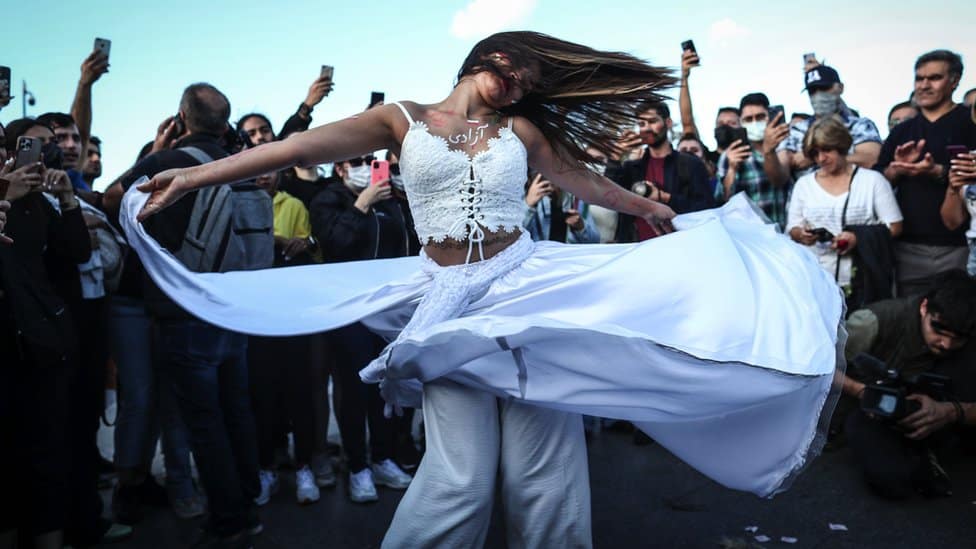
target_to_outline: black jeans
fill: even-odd
[[[166,369],[166,381],[171,384],[190,434],[191,446],[198,468],[200,478],[209,499],[211,526],[217,535],[224,537],[238,533],[248,525],[248,515],[253,512],[253,500],[260,492],[255,427],[249,399],[247,361],[247,336],[222,329],[198,320],[159,321],[161,367]]]
[[[250,337],[248,344],[248,361],[250,376],[250,391],[257,430],[259,462],[262,469],[270,469],[273,465],[276,442],[277,425],[284,419],[291,427],[294,435],[296,461],[299,466],[308,464],[316,452],[317,431],[327,427],[318,423],[315,405],[316,392],[315,382],[322,377],[314,375],[314,369],[322,366],[313,362],[313,349],[319,334],[293,337]]]
[[[363,383],[358,372],[380,353],[385,345],[384,340],[359,323],[329,332],[330,346],[334,354],[333,376],[335,396],[335,410],[343,448],[347,456],[349,472],[356,473],[368,467],[366,437],[366,425],[368,420],[370,455],[372,462],[376,463],[393,457],[394,435],[393,420],[384,416],[384,401],[380,395],[378,385]]]
[[[45,363],[28,354],[21,356],[11,328],[0,335],[0,440],[4,441],[0,456],[0,471],[6,472],[8,487],[0,498],[0,533],[19,528],[22,539],[63,529],[66,521],[65,495],[68,491],[68,453],[67,432],[68,410],[68,384],[73,363]],[[0,329],[10,327],[0,320]]]

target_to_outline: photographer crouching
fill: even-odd
[[[845,434],[855,459],[872,489],[880,496],[893,499],[906,498],[916,491],[927,497],[949,496],[952,492],[949,477],[938,461],[957,450],[962,442],[972,442],[971,426],[976,422],[976,370],[973,366],[976,348],[970,341],[976,329],[976,282],[960,269],[944,272],[937,284],[925,296],[881,301],[853,313],[847,323],[849,338],[845,353],[849,360],[848,375],[844,380],[843,391],[860,405],[846,417]]]

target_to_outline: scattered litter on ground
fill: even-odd
[[[793,544],[797,543],[798,539],[794,537],[782,536],[779,540],[785,543],[792,544]]]
[[[753,538],[758,542],[763,543],[767,542],[771,540],[771,538],[765,535],[758,535]]]
[[[835,531],[848,531],[848,528],[843,524],[841,524],[829,523],[829,526],[830,530]]]

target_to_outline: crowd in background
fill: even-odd
[[[320,500],[320,489],[342,485],[353,503],[377,501],[377,486],[405,490],[423,454],[413,411],[387,418],[377,386],[361,383],[357,372],[382,350],[386,342],[360,323],[320,334],[282,338],[250,337],[220,329],[190,315],[155,286],[119,228],[123,193],[141,179],[168,169],[199,165],[309,129],[313,112],[333,88],[331,76],[323,73],[279,131],[263,113],[248,113],[231,122],[231,101],[209,83],[191,84],[177,101],[179,114],[162,120],[130,169],[99,193],[92,186],[101,175],[101,142],[93,133],[91,98],[95,85],[108,70],[108,58],[95,52],[84,60],[71,111],[17,119],[0,128],[0,297],[0,435],[13,443],[0,452],[5,471],[19,471],[9,486],[19,496],[0,498],[0,548],[82,546],[122,539],[154,508],[169,507],[182,519],[209,515],[199,546],[244,547],[264,529],[257,510],[278,492],[282,470],[294,471],[295,501],[306,505]],[[895,366],[924,372],[945,365],[958,377],[954,396],[920,403],[939,420],[906,428],[913,441],[970,421],[971,383],[956,367],[976,326],[976,297],[970,277],[976,273],[976,89],[954,99],[964,69],[960,55],[942,49],[923,54],[916,60],[914,88],[906,81],[906,101],[891,107],[885,141],[874,122],[843,101],[845,84],[836,70],[810,59],[802,74],[812,113],[786,113],[759,89],[716,113],[715,151],[705,146],[695,121],[690,81],[700,59],[692,48],[681,57],[677,125],[667,103],[634,113],[635,127],[621,129],[616,155],[593,150],[591,168],[629,190],[667,204],[679,214],[718,207],[742,192],[778,230],[810,251],[846,294],[852,341]],[[217,272],[411,256],[420,252],[396,155],[387,152],[336,162],[328,175],[317,166],[295,167],[227,188],[192,193],[146,223],[149,234],[193,270]],[[659,236],[645,221],[582,202],[533,171],[526,178],[524,230],[534,239],[579,244],[644,241]],[[904,497],[907,485],[934,495],[945,494],[947,478],[928,445],[908,444],[866,427],[862,416],[853,411],[835,420],[835,440],[850,439],[869,482],[885,496]],[[107,387],[118,388],[112,462],[106,462],[95,445]],[[849,370],[848,399],[861,400],[866,379]],[[878,470],[885,443],[908,457]],[[162,484],[150,472],[159,444],[166,464]],[[99,481],[112,476],[111,510],[103,509]],[[329,414],[335,416],[342,447],[328,443]],[[384,161],[388,173],[378,182],[372,174],[374,160]],[[29,164],[24,137],[41,151]]]

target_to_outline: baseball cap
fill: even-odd
[[[831,87],[836,83],[841,83],[838,72],[833,68],[826,65],[820,65],[805,72],[805,87],[807,92],[823,90]]]

